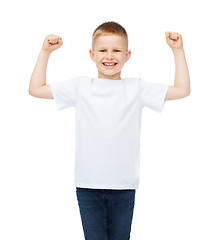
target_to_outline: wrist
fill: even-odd
[[[42,48],[40,52],[42,55],[46,55],[49,56],[50,55],[52,51],[49,51]]]
[[[176,47],[176,49],[172,49],[174,55],[177,54],[182,54],[183,53],[184,55],[184,49],[182,48],[177,49]]]

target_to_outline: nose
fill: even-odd
[[[108,59],[112,59],[113,57],[112,51],[107,51],[106,59],[107,58]]]

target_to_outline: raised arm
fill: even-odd
[[[174,86],[169,86],[168,89],[165,99],[166,101],[169,100],[174,100],[183,98],[189,96],[190,92],[190,78],[183,47],[182,38],[182,37],[179,33],[171,32],[166,32],[166,41],[168,45],[169,45],[173,52],[175,61],[175,75]]]
[[[61,41],[62,38],[55,35],[48,35],[45,39],[34,69],[30,80],[29,89],[29,94],[35,97],[41,98],[52,99],[53,99],[53,97],[50,86],[46,84],[46,72],[48,60],[51,53],[53,51],[61,47],[63,43],[63,41]]]

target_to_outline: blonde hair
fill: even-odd
[[[103,36],[108,35],[118,35],[123,37],[126,41],[126,49],[128,49],[128,36],[126,30],[119,24],[115,22],[111,21],[107,22],[106,22],[98,26],[95,30],[92,35],[92,49],[94,49],[94,46],[96,41],[99,37],[103,35]]]

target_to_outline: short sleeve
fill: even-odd
[[[168,88],[168,85],[164,84],[148,82],[141,79],[139,79],[139,86],[140,94],[141,106],[144,107],[148,107],[158,112],[162,112],[165,103],[165,99]]]
[[[78,90],[79,78],[73,78],[71,79],[59,82],[55,82],[50,84],[51,90],[58,110],[61,110],[68,107],[73,106],[75,107],[76,105],[76,101],[78,93]]]

